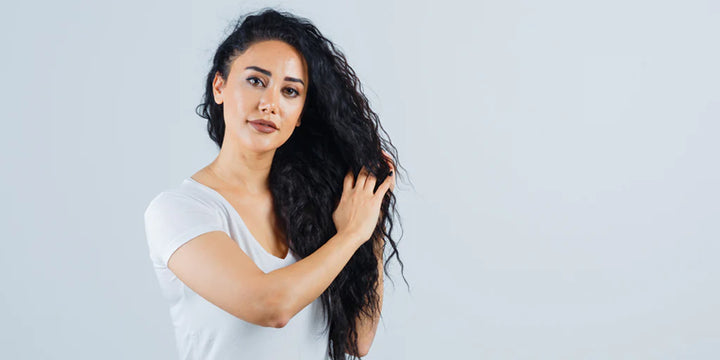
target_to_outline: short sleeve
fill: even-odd
[[[155,265],[166,267],[170,256],[182,245],[188,241],[204,233],[217,230],[224,231],[219,213],[210,206],[184,193],[165,191],[153,198],[144,213],[146,239],[148,244],[150,257]]]

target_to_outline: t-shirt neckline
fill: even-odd
[[[231,203],[221,194],[214,189],[206,185],[199,182],[191,177],[187,177],[185,181],[196,184],[197,185],[204,189],[223,202],[232,214],[238,219],[240,223],[249,235],[251,239],[260,249],[264,253],[276,261],[283,262],[288,261],[291,256],[291,251],[289,247],[285,258],[281,258],[268,252],[256,239],[249,229],[240,215]]]

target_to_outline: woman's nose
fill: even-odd
[[[262,113],[268,113],[277,114],[278,109],[277,102],[277,98],[274,89],[268,87],[264,94],[259,103],[259,108]]]
[[[263,113],[267,113],[276,114],[277,112],[277,108],[275,104],[274,103],[270,103],[264,102],[266,103],[261,102],[259,107],[261,112]]]

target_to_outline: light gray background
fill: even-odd
[[[0,8],[2,120],[2,248],[0,252],[0,359],[175,359],[176,353],[169,313],[154,276],[145,241],[142,214],[151,198],[211,162],[217,152],[195,112],[211,57],[231,21],[243,12],[273,5],[309,18],[345,52],[395,144],[411,178],[397,187],[403,228],[396,233],[411,290],[404,285],[395,259],[390,268],[396,286],[387,280],[382,321],[368,359],[715,359],[720,357],[719,206],[718,136],[720,113],[720,7],[717,1],[479,1],[362,1],[348,2],[146,1],[5,3]]]

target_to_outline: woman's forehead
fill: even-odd
[[[302,79],[307,85],[307,69],[305,61],[301,53],[287,43],[277,40],[268,40],[255,43],[248,47],[245,52],[236,58],[233,63],[233,70],[240,72],[246,70],[247,67],[258,67],[271,72],[273,77],[277,73],[282,76],[288,76]]]

